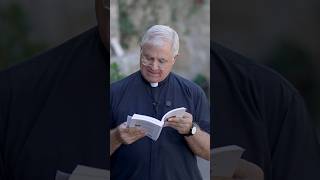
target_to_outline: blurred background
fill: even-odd
[[[56,1],[44,0],[40,1],[34,0],[0,0],[0,70],[4,69],[15,64],[23,61],[45,50],[58,45],[95,25],[96,23],[94,7],[94,1],[77,0],[76,4],[73,0],[54,0]]]
[[[178,33],[180,38],[180,54],[174,68],[175,72],[195,82],[201,86],[209,98],[210,76],[209,56],[210,50],[210,0],[186,0],[182,1],[168,0],[157,1],[143,0],[136,1],[132,0],[110,0],[111,10],[110,25],[111,45],[110,78],[111,82],[118,80],[138,70],[139,58],[139,47],[138,43],[143,32],[149,27],[155,24],[163,24],[168,25],[175,29]],[[72,1],[74,0],[44,0],[40,1],[32,0],[0,0],[0,71],[7,68],[58,45],[87,30],[96,25],[94,6],[94,1],[82,0]],[[199,159],[199,164],[204,180],[209,180],[209,162]]]
[[[293,1],[285,0],[278,1],[272,0],[247,0],[241,1],[233,0],[227,1],[215,0],[211,1],[212,9],[211,29],[214,35],[212,39],[258,62],[273,68],[289,80],[300,92],[305,99],[312,117],[312,124],[320,131],[320,97],[319,93],[320,89],[320,39],[319,35],[320,29],[320,0],[297,0]],[[181,39],[181,45],[180,56],[174,70],[185,77],[198,83],[208,94],[210,75],[208,54],[209,50],[209,33],[210,11],[209,0],[189,0],[179,1],[171,0],[155,1],[141,0],[137,1],[129,0],[111,0],[111,53],[110,80],[114,81],[122,78],[138,69],[138,56],[139,52],[138,41],[144,31],[153,24],[167,24],[177,30]],[[40,1],[32,0],[0,0],[0,70],[4,69],[29,58],[52,47],[56,46],[78,34],[96,25],[94,6],[94,1],[80,0],[75,1],[71,0],[44,0]]]
[[[300,92],[305,99],[309,110],[312,116],[312,124],[320,131],[320,93],[320,62],[320,15],[319,11],[320,1],[316,0],[297,0],[293,1],[285,0],[278,1],[272,0],[247,0],[241,1],[233,0],[227,1],[215,0],[211,1],[212,7],[211,29],[214,33],[212,39],[258,62],[273,68],[289,80]],[[181,46],[180,55],[174,70],[185,77],[198,83],[208,94],[210,75],[208,52],[209,52],[210,12],[209,0],[189,0],[179,1],[171,0],[155,1],[141,0],[137,1],[129,0],[111,0],[111,52],[110,80],[114,81],[122,78],[138,69],[139,50],[138,41],[144,31],[153,24],[166,24],[177,30],[181,39]],[[32,0],[0,0],[0,70],[21,62],[35,55],[59,44],[96,25],[94,6],[94,1],[80,0],[75,1],[71,0],[44,0],[40,1]]]
[[[180,49],[178,59],[174,67],[173,71],[181,75],[190,80],[192,80],[201,86],[208,96],[209,91],[210,71],[209,63],[210,59],[210,0],[186,0],[182,1],[168,0],[157,1],[143,0],[136,1],[132,0],[111,0],[111,17],[110,24],[111,32],[111,74],[110,78],[111,82],[118,80],[138,70],[139,68],[139,58],[140,52],[139,41],[145,31],[154,24],[162,24],[167,25],[176,30],[179,35],[180,41]]]
[[[319,139],[320,139],[320,93],[320,54],[320,39],[319,35],[320,29],[320,15],[319,11],[320,5],[320,1],[316,0],[294,0],[296,1],[284,0],[279,1],[273,0],[246,0],[242,1],[232,0],[227,1],[219,0],[214,0],[211,12],[213,15],[211,20],[213,33],[212,39],[223,45],[236,51],[258,62],[266,65],[272,68],[281,74],[293,84],[297,88],[304,98],[312,117],[312,123],[317,130]]]

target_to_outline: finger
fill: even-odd
[[[132,134],[129,134],[127,135],[133,138],[140,137],[140,136],[144,136],[147,135],[143,132],[136,132]]]
[[[181,120],[182,118],[181,122],[189,124],[192,124],[193,120],[192,117],[182,117]]]
[[[175,117],[173,118],[169,118],[168,122],[182,123],[186,123],[184,119],[180,117],[181,118]]]
[[[136,134],[137,133],[143,133],[144,132],[142,128],[136,127],[131,127],[133,128],[128,128],[128,133],[132,135]]]
[[[188,124],[190,126],[192,123],[192,119],[188,118],[184,118],[186,117],[182,118],[181,117],[179,118],[175,118],[169,119],[171,120],[167,122],[173,122],[183,124]]]
[[[167,122],[167,125],[177,128],[180,128],[184,130],[185,131],[191,130],[190,129],[192,125],[192,123],[183,123],[171,122]]]
[[[185,112],[182,117],[189,118],[193,116],[190,114],[191,113]]]
[[[119,128],[125,129],[123,128],[127,128],[127,122],[125,122],[121,124],[120,123]]]
[[[133,143],[142,138],[145,137],[146,134],[138,134],[134,136],[131,136],[129,142],[130,140],[130,144]]]
[[[179,128],[179,127],[172,125],[168,124],[167,126],[172,128],[176,130],[180,129]]]
[[[168,126],[173,128],[179,132],[181,134],[185,134],[189,132],[189,128],[186,127],[188,126],[181,126],[183,127],[171,124],[168,124]]]
[[[127,135],[123,137],[123,142],[124,140],[125,144],[131,144],[139,139],[140,139],[146,135],[144,134],[134,135],[134,136],[127,134]]]
[[[169,122],[176,122],[178,118],[176,117],[171,117],[166,120]]]
[[[140,139],[145,136],[146,136],[146,133],[141,133],[143,134],[138,134],[135,138],[136,140]]]
[[[171,125],[185,129],[190,129],[192,125],[192,123],[186,122],[181,123],[179,122],[168,122],[168,124],[172,124]]]
[[[166,122],[167,126],[174,128],[175,128],[175,129],[180,127],[180,124],[175,122],[167,122],[167,124]]]

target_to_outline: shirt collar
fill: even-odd
[[[158,87],[160,87],[168,83],[171,75],[171,71],[164,80],[158,83]],[[150,82],[147,81],[143,76],[140,70],[139,71],[140,76],[144,83],[145,84],[149,86],[150,87],[151,87]]]

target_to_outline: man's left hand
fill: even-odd
[[[167,126],[171,127],[175,129],[181,134],[188,134],[192,126],[193,118],[191,114],[187,112],[186,111],[182,117],[174,117],[168,118],[166,122],[165,121],[165,126]]]

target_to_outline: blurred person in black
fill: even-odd
[[[211,126],[212,135],[211,148],[234,144],[241,146],[246,150],[237,168],[233,178],[214,177],[214,172],[211,179],[222,180],[230,180],[234,179],[247,180],[258,180],[262,179],[271,180],[286,180],[319,179],[320,165],[320,149],[316,139],[316,135],[314,130],[311,125],[303,99],[292,85],[280,75],[266,67],[254,63],[243,56],[224,47],[212,41],[211,46],[211,59],[212,95],[214,107]]]
[[[109,149],[109,138],[107,118],[107,74],[108,44],[109,28],[107,27],[109,19],[108,1],[96,0],[96,12],[99,26],[91,29],[53,49],[36,56],[25,62],[14,66],[0,73],[0,180],[53,180],[58,170],[69,173],[79,164],[105,169],[109,169],[108,159]]]

